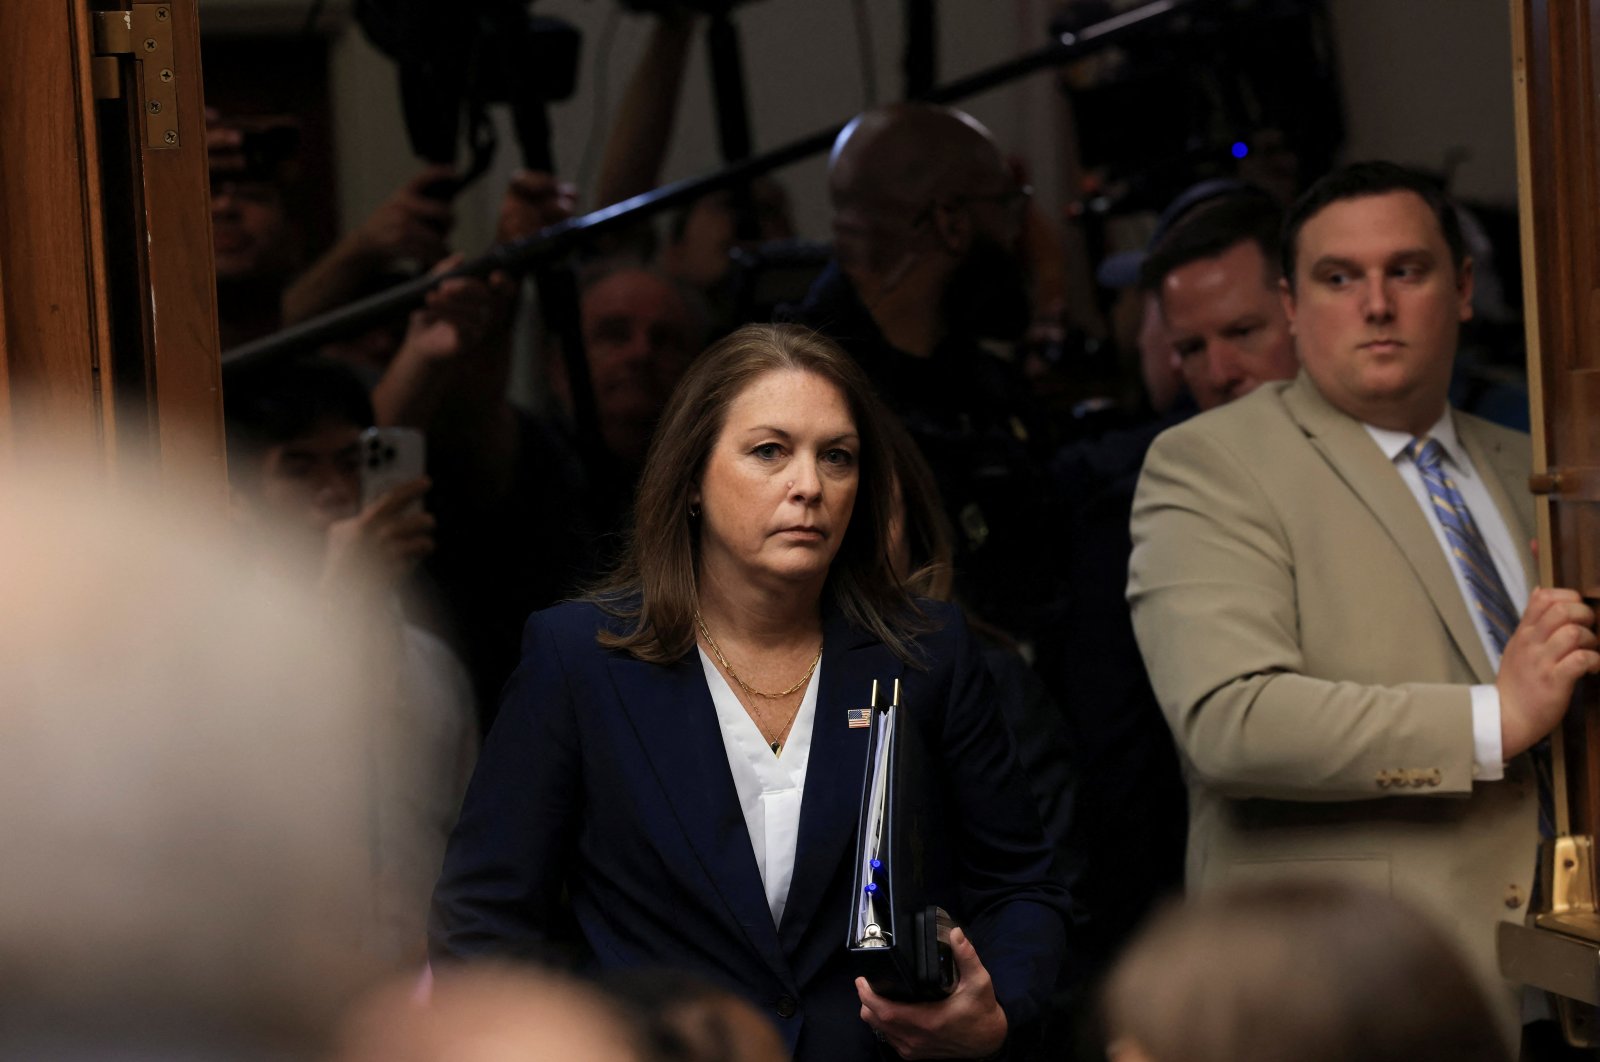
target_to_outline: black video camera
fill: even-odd
[[[357,0],[356,16],[372,43],[399,63],[405,122],[414,153],[434,163],[455,164],[464,122],[472,160],[458,187],[481,175],[492,160],[496,142],[484,108],[491,103],[509,103],[525,162],[534,168],[551,169],[546,104],[570,97],[576,85],[581,42],[579,29],[562,20],[531,14],[532,0],[467,0],[446,13],[435,0]]]

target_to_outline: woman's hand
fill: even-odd
[[[991,978],[963,930],[957,928],[951,932],[951,945],[960,981],[949,998],[936,1002],[898,1002],[885,999],[874,993],[863,977],[855,980],[862,1006],[861,1017],[905,1059],[956,1058],[982,1058],[996,1053],[1004,1043],[1008,1030],[1007,1019],[994,994]]]

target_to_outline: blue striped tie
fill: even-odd
[[[1436,515],[1448,541],[1453,559],[1471,592],[1471,605],[1499,654],[1518,624],[1519,615],[1490,556],[1487,546],[1460,493],[1442,467],[1442,447],[1436,439],[1419,438],[1413,440],[1406,450],[1418,469]]]
[[[1498,652],[1502,653],[1519,621],[1519,612],[1513,604],[1466,503],[1442,465],[1443,449],[1437,440],[1416,437],[1405,451],[1416,465],[1450,547],[1452,557],[1471,593],[1471,606]],[[1532,750],[1539,793],[1539,829],[1542,837],[1554,837],[1553,794],[1548,740],[1542,741]]]

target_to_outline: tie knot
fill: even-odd
[[[1435,439],[1424,437],[1415,438],[1408,446],[1406,451],[1418,468],[1430,472],[1440,470],[1443,451],[1441,444]]]

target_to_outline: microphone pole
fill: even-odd
[[[420,277],[223,353],[224,366],[234,367],[290,355],[368,330],[375,324],[417,307],[432,288],[453,277],[485,277],[498,270],[521,276],[545,262],[574,251],[600,235],[633,225],[648,217],[691,202],[707,194],[746,184],[756,177],[829,150],[846,123],[839,123],[767,152],[736,161],[710,174],[684,179],[558,223],[522,239],[493,246],[449,272]],[[1042,70],[1086,56],[1136,31],[1148,30],[1176,12],[1196,9],[1215,0],[1155,0],[1119,15],[1057,36],[1049,45],[933,89],[919,98],[929,102],[953,103]]]

